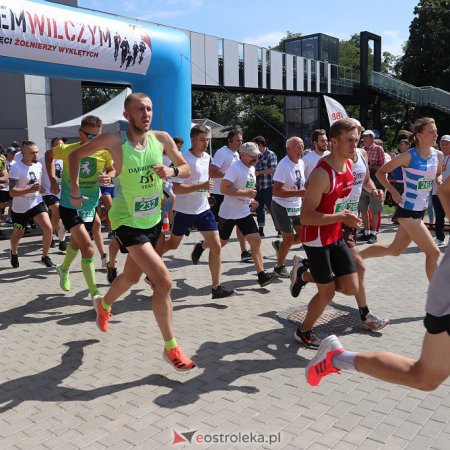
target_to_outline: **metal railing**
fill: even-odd
[[[430,107],[450,114],[450,93],[440,89],[429,86],[418,87],[402,81],[388,75],[373,71],[370,75],[369,82],[370,86],[376,90],[415,106],[421,106]]]

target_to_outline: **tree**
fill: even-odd
[[[120,93],[124,88],[117,88],[95,87],[86,87],[82,89],[82,103],[83,115],[95,109],[104,104]]]
[[[421,0],[414,10],[414,17],[410,26],[410,36],[405,46],[402,61],[402,80],[417,86],[431,85],[450,92],[450,67],[448,57],[450,50],[450,0]]]

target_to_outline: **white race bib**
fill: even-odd
[[[358,209],[359,200],[355,200],[353,201],[348,201],[346,205],[346,209],[354,213],[357,213]]]
[[[159,205],[159,201],[160,195],[153,195],[155,196],[139,197],[134,198],[134,208],[133,217],[142,217],[149,216],[157,212]]]
[[[286,208],[288,216],[290,217],[295,216],[299,216],[300,214],[300,209],[299,207],[297,208]]]
[[[94,221],[95,213],[95,209],[91,209],[93,210],[77,210],[77,215],[81,218],[84,223],[90,223]]]

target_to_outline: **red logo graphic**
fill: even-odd
[[[175,445],[181,443],[187,442],[192,443],[192,439],[195,434],[198,430],[182,433],[178,433],[177,431],[173,430],[174,436],[172,444]]]

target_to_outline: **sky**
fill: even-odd
[[[398,56],[402,54],[402,46],[409,36],[409,27],[414,15],[413,11],[419,0],[378,0],[374,1],[360,0],[284,0],[280,1],[254,0],[78,0],[79,6],[150,21],[166,25],[264,47],[275,46],[288,31],[304,35],[321,32],[342,39],[347,39],[353,34],[362,31],[369,31],[382,36],[382,51],[388,51]]]

